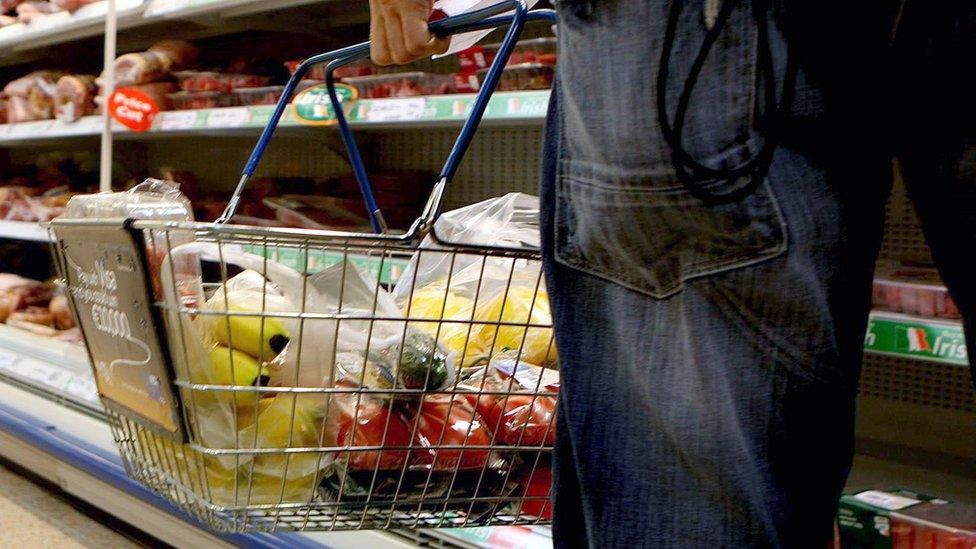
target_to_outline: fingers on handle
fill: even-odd
[[[393,60],[388,43],[384,11],[380,4],[381,0],[369,0],[370,6],[370,50],[372,62],[380,66],[393,64]]]

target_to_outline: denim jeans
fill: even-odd
[[[974,319],[976,267],[966,252],[976,245],[976,190],[962,150],[973,118],[964,96],[975,97],[961,64],[953,73],[947,52],[969,48],[967,9],[909,3],[782,2],[766,14],[774,31],[768,39],[780,88],[787,48],[800,64],[795,92],[766,177],[756,191],[738,202],[710,207],[690,195],[677,178],[657,120],[655,82],[670,2],[643,0],[563,0],[557,3],[560,58],[547,127],[541,190],[543,247],[562,375],[554,472],[554,538],[556,547],[826,547],[852,457],[855,399],[875,261],[883,232],[884,206],[892,180],[892,157],[897,153],[937,261],[965,316]],[[756,129],[758,32],[749,1],[733,11],[694,89],[684,131],[687,150],[710,167],[734,166],[761,148]],[[672,106],[707,30],[704,0],[684,2],[672,55],[668,99]],[[743,182],[717,180],[706,184],[719,191]]]

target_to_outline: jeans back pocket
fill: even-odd
[[[753,194],[738,202],[708,207],[679,185],[660,185],[661,175],[644,170],[626,170],[565,159],[560,162],[556,185],[555,258],[563,264],[658,298],[668,297],[678,292],[686,281],[771,259],[785,251],[787,246],[786,228],[783,216],[768,183],[764,182]]]

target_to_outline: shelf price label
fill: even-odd
[[[248,107],[235,107],[229,108],[213,109],[208,112],[206,124],[207,128],[233,128],[245,126],[250,119],[250,113]]]
[[[154,118],[159,112],[159,108],[154,99],[142,91],[130,88],[120,88],[114,91],[109,101],[109,112],[113,119],[128,128],[136,132],[144,132],[150,130]]]
[[[422,97],[415,98],[388,99],[373,101],[363,105],[359,115],[367,121],[374,122],[409,121],[423,119],[427,105],[426,99]]]
[[[159,117],[159,128],[164,131],[183,130],[195,128],[197,121],[198,111],[190,110],[185,111],[170,111],[161,113]]]

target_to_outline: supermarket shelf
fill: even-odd
[[[7,378],[19,384],[38,389],[91,412],[101,412],[101,407],[86,353],[81,345],[39,336],[17,328],[0,324],[0,378]]]
[[[18,52],[104,34],[104,23],[108,2],[102,0],[80,8],[72,14],[65,12],[43,18],[30,25],[19,23],[0,29],[0,58],[9,57]],[[130,26],[141,19],[144,6],[143,0],[117,0],[117,16],[120,27]]]
[[[321,3],[313,0],[117,0],[117,28],[122,32],[171,20],[196,20],[208,22],[312,4]],[[100,0],[81,8],[70,14],[66,12],[45,17],[30,25],[19,23],[0,29],[0,66],[23,60],[23,52],[103,35],[108,1]],[[234,25],[221,25],[230,29]],[[172,34],[172,28],[166,34]]]
[[[58,485],[67,492],[104,510],[175,546],[184,547],[304,547],[408,549],[417,547],[387,533],[375,531],[289,534],[217,534],[203,528],[191,518],[126,476],[107,424],[30,393],[0,382],[0,454]]]
[[[0,220],[0,238],[5,238],[34,241],[39,242],[46,242],[50,241],[48,231],[37,222],[10,221]]]
[[[363,99],[352,105],[349,120],[354,127],[374,129],[392,129],[414,127],[454,126],[463,122],[475,98],[473,94],[452,95],[389,99]],[[204,135],[223,135],[241,132],[256,133],[267,124],[274,109],[271,105],[180,111],[165,111],[157,116],[149,132],[135,133],[118,124],[113,126],[121,139],[144,139],[159,136]],[[98,136],[102,127],[102,118],[98,116],[87,116],[71,124],[52,120],[0,125],[0,146],[29,145],[38,141]],[[538,124],[544,120],[550,91],[498,92],[491,99],[484,117],[485,124]],[[305,128],[311,131],[322,128],[318,126],[302,126],[288,110],[279,125],[284,128]]]
[[[871,315],[865,341],[865,351],[875,353],[962,366],[968,366],[966,345],[962,326],[960,322],[915,317],[893,313],[875,311]]]

